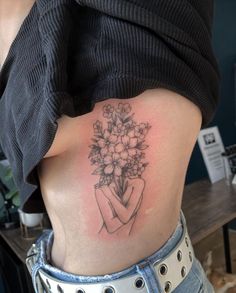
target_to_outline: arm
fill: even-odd
[[[102,189],[104,193],[105,196],[110,200],[111,204],[120,220],[124,224],[128,222],[134,214],[134,213],[137,209],[142,198],[142,195],[144,187],[144,181],[141,179],[133,179],[132,186],[129,186],[127,190],[126,189],[125,197],[130,196],[129,201],[125,204],[120,201],[113,193],[109,187],[105,185]]]
[[[115,231],[121,226],[123,225],[122,223],[115,214],[110,202],[104,195],[103,191],[100,189],[96,189],[96,199],[102,216],[107,229],[109,233],[113,233]]]

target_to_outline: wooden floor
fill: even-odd
[[[213,251],[213,267],[216,268],[222,267],[225,268],[224,250],[223,241],[223,233],[221,229],[220,229],[195,245],[194,246],[195,253],[196,257],[201,261],[199,262],[203,262],[205,258],[208,251],[211,250]],[[236,230],[230,230],[231,255],[233,273],[236,274]]]

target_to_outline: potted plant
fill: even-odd
[[[19,192],[14,183],[12,171],[9,164],[8,160],[2,160],[0,163],[0,192],[4,200],[5,212],[5,219],[3,225],[5,228],[9,228],[18,226],[19,222],[19,217],[22,224],[28,227],[34,227],[42,223],[43,217],[43,213],[25,213],[19,208],[20,204]]]
[[[0,163],[0,193],[3,199],[4,205],[4,211],[5,217],[3,221],[2,226],[5,228],[10,228],[18,226],[19,222],[19,220],[17,210],[20,204],[19,195],[19,193],[14,183],[14,182],[11,169],[7,160],[1,160]]]

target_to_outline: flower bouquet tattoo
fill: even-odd
[[[134,113],[131,114],[131,106],[127,103],[119,103],[116,108],[109,104],[103,106],[103,117],[107,119],[107,123],[106,128],[103,127],[102,122],[97,120],[93,125],[94,133],[93,144],[90,146],[91,150],[89,156],[92,165],[96,165],[93,175],[99,175],[99,181],[95,186],[95,192],[96,198],[101,214],[103,221],[102,227],[99,232],[112,233],[119,233],[130,234],[138,211],[141,205],[145,183],[142,177],[142,175],[148,163],[145,160],[145,155],[144,150],[148,147],[145,143],[145,138],[151,126],[147,123],[138,123],[133,120]]]

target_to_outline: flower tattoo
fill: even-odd
[[[130,235],[138,211],[141,205],[145,183],[142,175],[145,169],[148,164],[145,159],[145,154],[144,150],[149,146],[145,144],[145,138],[148,132],[151,127],[149,123],[137,123],[134,119],[134,113],[131,114],[131,105],[128,103],[119,103],[117,107],[107,104],[103,107],[103,117],[107,119],[107,127],[104,127],[101,121],[97,120],[93,125],[94,135],[93,142],[90,146],[90,150],[89,157],[91,164],[96,167],[92,174],[99,176],[99,180],[95,187],[95,194],[99,209],[101,213],[102,221],[102,226],[98,233],[113,233]]]

